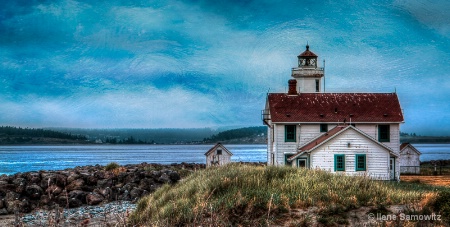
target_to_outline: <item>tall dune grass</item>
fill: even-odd
[[[313,170],[285,167],[260,167],[234,164],[221,167],[211,168],[193,173],[178,184],[174,186],[165,185],[154,193],[141,199],[136,210],[130,218],[132,224],[169,226],[182,225],[201,225],[207,223],[213,223],[218,226],[243,224],[241,225],[258,225],[269,221],[289,212],[294,209],[305,208],[313,206],[322,209],[340,209],[345,211],[357,208],[361,206],[375,206],[395,204],[405,204],[419,201],[425,193],[429,191],[407,186],[399,186],[395,183],[375,181],[363,176],[359,177],[353,177],[329,173],[321,170]]]

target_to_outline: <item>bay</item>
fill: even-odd
[[[80,166],[101,164],[99,165],[105,165],[111,162],[116,162],[122,165],[127,164],[136,164],[144,162],[151,163],[167,164],[184,162],[191,163],[205,163],[205,158],[204,153],[210,149],[213,145],[90,145],[68,146],[52,145],[50,146],[0,146],[0,175],[5,174],[9,175],[19,172],[46,170],[58,170]],[[264,144],[259,144],[241,145],[224,145],[234,154],[231,161],[240,162],[267,162],[266,152],[267,146]],[[422,154],[420,158],[421,161],[427,161],[441,159],[450,159],[450,144],[413,144]]]
[[[66,146],[54,145],[52,146],[0,146],[0,175],[5,174],[9,175],[19,172],[46,170],[58,170],[80,166],[101,164],[99,165],[105,165],[112,162],[116,162],[122,165],[127,164],[136,164],[144,162],[151,163],[167,164],[184,162],[189,163],[205,163],[206,161],[204,154],[214,145],[92,145]],[[249,145],[225,145],[233,154],[232,161],[239,162],[266,162],[266,152],[267,146],[264,144]]]

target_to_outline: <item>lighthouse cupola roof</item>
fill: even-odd
[[[303,68],[317,68],[317,60],[318,56],[311,51],[309,50],[309,46],[307,43],[306,48],[306,50],[296,57],[298,57],[298,67]]]
[[[308,43],[306,46],[306,50],[299,55],[298,54],[298,58],[317,58],[318,56],[311,51],[309,50],[309,46]]]

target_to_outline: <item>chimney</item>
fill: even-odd
[[[288,82],[289,86],[288,95],[296,95],[298,94],[296,89],[297,81],[294,79],[290,79]]]

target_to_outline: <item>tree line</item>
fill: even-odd
[[[38,137],[55,138],[59,139],[80,140],[87,140],[86,136],[82,135],[73,135],[70,133],[59,132],[51,130],[41,129],[29,128],[25,128],[9,126],[0,126],[0,136],[5,137]]]

